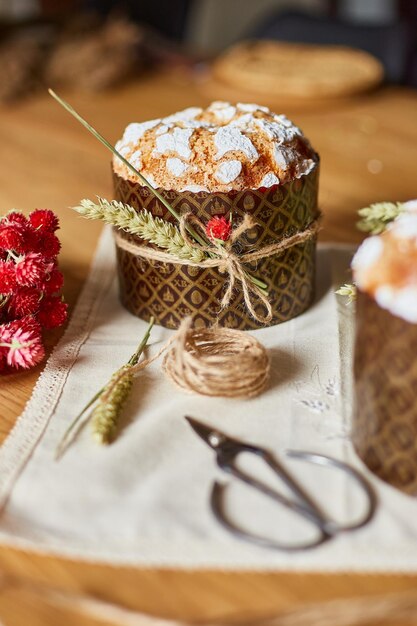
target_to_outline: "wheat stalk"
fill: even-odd
[[[355,284],[352,284],[346,283],[340,287],[335,293],[342,296],[347,298],[347,300],[346,304],[350,304],[356,300],[357,294],[357,289]]]
[[[121,411],[129,396],[133,383],[134,374],[130,371],[138,362],[147,344],[155,319],[151,317],[148,327],[138,347],[129,360],[115,372],[105,386],[96,393],[78,415],[71,422],[60,441],[55,452],[55,460],[60,458],[80,428],[81,420],[89,408],[97,403],[88,419],[92,419],[93,433],[94,437],[99,443],[106,444],[110,443],[113,439]]]
[[[94,439],[99,443],[106,445],[110,443],[114,438],[121,412],[129,397],[133,385],[134,373],[132,369],[138,362],[148,341],[154,323],[154,319],[152,316],[147,330],[138,347],[127,363],[116,371],[102,390],[96,406],[91,414],[91,424]]]
[[[98,203],[84,198],[78,206],[72,208],[87,219],[98,219],[126,231],[160,247],[179,259],[184,259],[199,263],[206,258],[204,252],[186,242],[176,226],[160,218],[154,216],[144,208],[139,213],[132,206],[113,200],[112,202],[98,196]]]
[[[367,232],[374,235],[382,233],[386,228],[387,224],[396,219],[404,209],[404,207],[402,203],[381,202],[372,204],[368,207],[363,208],[358,211],[359,216],[363,218],[357,223],[357,228],[363,232]]]
[[[93,436],[96,441],[101,444],[109,444],[113,440],[117,427],[121,412],[129,397],[133,384],[133,374],[129,371],[132,365],[125,365],[113,374],[109,382],[104,388],[103,393],[100,397],[96,406],[91,415],[91,424]]]

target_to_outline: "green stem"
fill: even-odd
[[[267,285],[267,284],[251,274],[245,271],[245,274],[253,284],[259,288],[266,296],[268,296]]]
[[[151,331],[155,322],[153,315],[150,319],[148,328],[146,332],[135,353],[131,357],[128,362],[128,365],[136,365],[143,351],[146,346],[150,336]]]
[[[71,435],[85,413],[100,397],[106,389],[106,384],[95,394],[69,425],[57,446],[55,454],[55,460],[59,459],[69,444],[69,440]],[[130,358],[127,365],[135,365],[138,361],[149,339],[151,331],[155,321],[153,315],[150,319],[148,328],[137,349]]]
[[[85,406],[82,410],[74,419],[66,430],[63,436],[57,446],[55,453],[55,460],[59,460],[66,448],[68,444],[70,436],[76,427],[79,423],[82,417],[89,408],[97,401],[104,391],[106,387],[102,387],[94,396]]]

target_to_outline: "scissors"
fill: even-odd
[[[303,460],[313,464],[335,468],[346,473],[349,477],[363,492],[366,498],[366,510],[359,521],[348,524],[340,524],[325,514],[320,507],[278,460],[266,449],[237,440],[189,416],[184,416],[196,434],[215,451],[217,464],[221,469],[284,506],[288,509],[302,517],[315,526],[318,532],[316,538],[310,541],[291,544],[282,543],[245,530],[236,525],[225,515],[223,503],[226,486],[215,481],[212,488],[210,500],[212,512],[219,523],[235,536],[261,546],[289,552],[304,550],[316,547],[328,541],[340,533],[356,530],[366,525],[373,518],[377,505],[377,499],[374,491],[364,476],[351,466],[335,458],[312,452],[297,450],[287,450],[286,454],[289,458]],[[235,461],[242,452],[250,453],[262,459],[288,487],[294,497],[288,497],[273,489],[253,476],[238,468]]]

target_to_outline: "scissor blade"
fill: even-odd
[[[196,434],[208,445],[214,449],[218,447],[219,443],[226,439],[226,435],[208,426],[189,416],[184,416]]]

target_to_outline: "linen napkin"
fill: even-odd
[[[51,356],[25,410],[0,451],[0,543],[92,561],[154,567],[326,571],[417,571],[417,502],[373,477],[357,458],[350,444],[352,311],[334,292],[338,285],[346,281],[351,249],[327,245],[319,248],[317,260],[317,298],[310,310],[292,321],[252,333],[270,350],[272,361],[271,381],[265,392],[257,398],[245,401],[191,395],[178,390],[163,374],[158,360],[137,377],[115,442],[105,448],[96,444],[87,425],[59,462],[54,461],[55,448],[70,421],[119,366],[125,363],[141,339],[147,324],[129,314],[119,303],[111,230],[105,229],[89,276],[65,334]],[[296,542],[313,536],[315,529],[276,504],[223,474],[216,466],[213,451],[198,438],[183,418],[189,414],[235,437],[270,449],[331,514],[344,521],[358,518],[365,505],[354,486],[343,473],[284,458],[286,449],[301,449],[327,454],[348,462],[365,473],[376,489],[380,503],[374,520],[362,530],[341,535],[318,548],[300,553],[287,553],[254,546],[231,535],[216,522],[209,507],[209,494],[214,479],[228,483],[225,500],[228,515],[244,528],[281,541]],[[149,356],[155,353],[173,332],[156,326],[152,332]],[[254,459],[241,459],[247,468],[284,490],[285,488]]]

